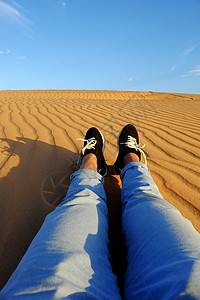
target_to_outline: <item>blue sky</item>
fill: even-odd
[[[145,91],[152,91],[200,93],[200,0],[136,0],[16,0],[0,1],[0,89],[95,89]]]

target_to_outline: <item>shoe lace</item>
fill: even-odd
[[[141,152],[144,158],[145,163],[147,166],[147,161],[146,156],[143,150],[142,149],[146,146],[144,145],[146,144],[142,143],[137,144],[137,140],[133,137],[129,135],[128,134],[127,141],[123,143],[119,143],[121,144],[125,144],[127,147],[131,148],[136,149],[136,150]]]
[[[95,144],[96,146],[97,140],[93,137],[91,138],[87,140],[87,139],[78,138],[75,140],[79,140],[87,143],[86,144],[82,149],[81,149],[77,163],[78,164],[79,164],[81,159],[81,155],[84,155],[86,150],[93,149],[95,149]]]

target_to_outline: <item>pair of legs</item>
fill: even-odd
[[[41,229],[35,238],[18,267],[0,294],[0,299],[121,299],[117,285],[116,278],[113,274],[109,258],[108,243],[108,224],[106,198],[103,185],[103,177],[97,172],[98,168],[97,158],[90,152],[83,157],[81,168],[71,176],[71,183],[66,197],[53,213],[48,215]],[[122,203],[122,228],[125,238],[128,251],[128,266],[125,281],[125,290],[124,299],[200,299],[200,237],[188,220],[182,217],[178,210],[163,199],[148,170],[147,166],[138,161],[138,156],[133,153],[129,153],[124,156],[124,165],[121,173],[122,187],[121,197]]]

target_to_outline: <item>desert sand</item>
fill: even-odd
[[[183,215],[191,221],[196,229],[200,232],[200,99],[200,95],[141,92],[51,90],[36,90],[32,91],[0,91],[0,279],[2,288],[18,264],[43,222],[46,215],[52,211],[65,195],[69,184],[69,177],[76,168],[76,163],[82,143],[75,138],[84,138],[85,133],[90,126],[97,126],[105,136],[106,144],[105,157],[107,161],[113,162],[117,155],[117,136],[122,127],[129,122],[135,124],[140,134],[140,141],[146,144],[145,150],[150,171],[164,198],[178,208]],[[108,197],[109,216],[111,223],[111,235],[114,241],[121,241],[120,236],[120,179],[116,176],[106,178],[105,184]]]

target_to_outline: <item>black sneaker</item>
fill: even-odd
[[[124,158],[126,154],[131,153],[135,153],[139,157],[139,161],[141,158],[141,154],[142,152],[146,163],[146,157],[142,149],[140,149],[145,147],[145,144],[141,143],[139,145],[139,138],[138,133],[135,127],[131,124],[126,124],[128,125],[124,126],[119,134],[117,142],[119,153],[116,161],[114,165],[114,170],[116,174],[120,174],[120,170],[123,169],[124,165]]]
[[[85,139],[80,138],[76,139],[79,140],[84,141],[84,147],[81,149],[78,161],[79,164],[83,163],[82,162],[83,157],[88,154],[91,153],[95,154],[97,158],[98,172],[99,173],[103,176],[106,176],[107,174],[107,165],[104,158],[103,154],[105,146],[105,141],[103,135],[100,130],[94,127],[91,127],[87,132],[85,136]]]

